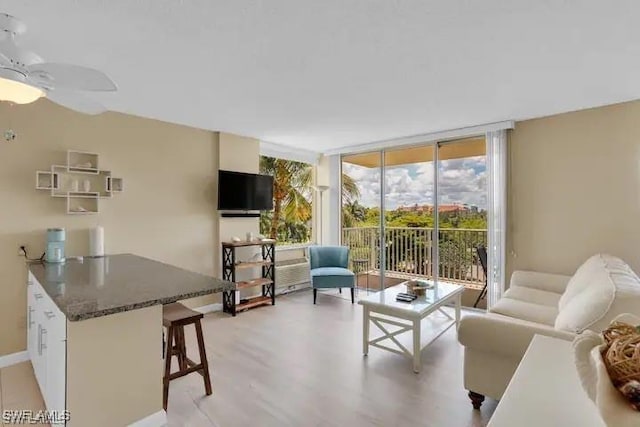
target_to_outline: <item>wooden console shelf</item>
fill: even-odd
[[[236,283],[236,289],[240,289],[247,288],[264,285],[269,285],[273,283],[272,279],[266,278],[255,278],[257,279],[253,279],[245,281],[240,281]]]
[[[240,311],[258,306],[271,304],[271,297],[265,296],[260,296],[249,299],[245,302],[236,305],[236,311]]]
[[[260,267],[269,265],[273,265],[273,262],[269,261],[252,261],[250,262],[240,262],[235,264],[235,268],[238,269],[257,267]]]
[[[236,283],[235,290],[223,292],[223,311],[234,316],[240,311],[264,305],[275,305],[275,240],[266,239],[257,241],[227,242],[222,242],[222,267],[223,279]],[[237,261],[236,256],[236,248],[249,246],[261,247],[262,260],[256,261]],[[253,268],[261,268],[261,276],[256,278],[244,280],[237,280],[236,273],[240,270],[250,269]],[[261,286],[261,296],[240,300],[239,290]]]

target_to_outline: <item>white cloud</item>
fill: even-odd
[[[440,165],[438,186],[441,204],[464,203],[474,205],[486,210],[486,166],[484,156],[442,161]],[[400,206],[408,206],[416,204],[434,204],[433,163],[429,162],[387,168],[385,175],[385,202],[387,209],[394,209]],[[355,180],[360,190],[361,196],[359,201],[362,205],[371,207],[380,205],[380,168],[368,168],[347,163],[343,163],[343,171]]]

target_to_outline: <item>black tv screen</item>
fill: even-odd
[[[262,175],[220,170],[218,178],[218,210],[269,210],[273,209],[273,177],[268,175]]]

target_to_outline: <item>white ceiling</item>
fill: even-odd
[[[71,62],[103,69],[118,83],[120,92],[99,97],[112,110],[208,129],[228,131],[286,145],[320,151],[362,143],[510,119],[522,119],[640,98],[640,2],[636,0],[482,0],[81,0],[1,0],[0,11],[20,17],[29,27],[20,42],[49,60]]]

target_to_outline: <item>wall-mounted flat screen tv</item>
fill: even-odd
[[[221,170],[220,169],[218,177],[218,210],[225,210],[249,211],[254,210],[269,210],[273,209],[273,177],[268,175],[262,175]]]

